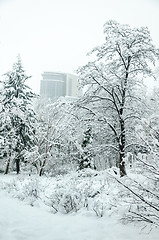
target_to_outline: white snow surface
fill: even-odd
[[[24,202],[12,197],[5,190],[0,190],[0,240],[144,240],[158,240],[159,233],[159,229],[154,229],[150,232],[141,231],[141,228],[132,224],[130,225],[123,225],[119,220],[116,215],[110,216],[105,216],[101,218],[94,215],[89,212],[82,210],[77,213],[65,214],[58,213],[54,214],[50,212],[46,208],[41,206],[37,207],[37,206],[32,207],[28,205]],[[0,181],[3,181],[4,177],[0,177]],[[4,180],[7,180],[6,175]]]

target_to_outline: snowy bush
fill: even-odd
[[[28,204],[32,206],[34,206],[36,201],[38,200],[41,193],[42,189],[39,183],[38,179],[29,177],[30,178],[24,177],[19,177],[15,179],[14,179],[10,182],[8,182],[3,184],[3,189],[4,189],[13,196],[17,198],[22,201],[24,201]]]
[[[88,193],[88,187],[87,183],[85,187],[84,188],[84,183],[81,182],[80,184],[74,181],[78,179],[67,179],[66,181],[61,179],[61,180],[56,183],[49,196],[47,196],[46,204],[50,206],[52,208],[53,212],[61,212],[63,213],[76,212],[81,208],[86,206],[86,202]]]
[[[54,213],[61,213],[66,214],[75,213],[83,211],[88,211],[94,214],[98,217],[109,216],[113,214],[118,214],[118,216],[125,223],[136,221],[145,221],[156,226],[158,223],[158,192],[157,194],[158,185],[154,188],[153,182],[149,180],[144,176],[137,173],[129,173],[130,177],[121,178],[115,174],[115,167],[107,170],[99,172],[94,170],[88,169],[77,172],[73,172],[63,176],[50,177],[24,176],[16,176],[16,175],[5,182],[1,181],[0,188],[5,190],[18,199],[32,206],[44,204]]]
[[[30,179],[30,181],[27,181],[22,184],[21,190],[19,194],[17,194],[17,197],[21,200],[26,200],[29,204],[29,205],[33,206],[38,198],[39,198],[40,192],[39,194],[40,189],[39,188],[39,184],[37,179]]]
[[[106,172],[99,173],[99,172],[89,169],[81,171],[62,177],[56,178],[56,182],[49,191],[46,195],[45,204],[51,208],[54,213],[60,212],[65,213],[76,212],[82,209],[86,209],[89,211],[95,212],[97,216],[102,217],[107,211],[111,212],[112,208],[116,208],[115,202],[117,198],[116,192],[111,190],[112,184],[114,185],[114,189],[116,189],[117,183],[114,182],[110,183],[110,178],[108,177]]]
[[[120,180],[116,179],[123,187],[122,192],[122,199],[124,200],[125,206],[129,210],[124,212],[122,219],[124,223],[133,222],[142,222],[145,227],[147,222],[153,226],[159,226],[159,201],[158,188],[155,189],[154,179],[141,175],[142,176],[136,176],[137,180],[136,179],[135,180],[133,175],[130,177],[125,177],[127,178]]]

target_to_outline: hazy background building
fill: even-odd
[[[64,96],[75,97],[76,99],[79,95],[78,84],[77,76],[72,74],[55,72],[44,72],[42,75],[43,79],[41,80],[40,87],[40,93],[41,97],[46,98],[52,99],[54,101],[58,99],[59,97]]]

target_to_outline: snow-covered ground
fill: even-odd
[[[111,215],[106,215],[101,218],[96,216],[93,212],[82,209],[76,213],[65,214],[59,213],[55,214],[51,213],[48,207],[43,204],[39,205],[35,205],[34,207],[28,205],[26,201],[21,201],[17,199],[12,197],[12,191],[9,195],[5,190],[0,190],[0,240],[69,240],[135,240],[158,240],[159,234],[159,229],[154,229],[150,232],[147,230],[141,230],[141,226],[132,224],[123,225],[119,220],[119,216],[114,214],[110,216]],[[0,183],[5,182],[11,182],[13,178],[18,181],[20,180],[15,176],[4,176],[0,175]]]
[[[12,198],[6,193],[2,191],[0,193],[0,239],[3,240],[70,240],[135,240],[158,240],[158,233],[154,231],[148,234],[143,232],[139,229],[129,225],[123,225],[113,218],[104,217],[102,218],[98,218],[94,216],[86,215],[83,213],[67,215],[61,214],[53,214],[43,209],[29,206],[20,201]]]

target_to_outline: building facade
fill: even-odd
[[[59,97],[63,96],[64,97],[66,96],[75,97],[75,98],[79,96],[77,76],[72,74],[55,72],[44,72],[42,75],[43,79],[41,80],[40,87],[40,93],[41,97],[50,99],[54,101],[56,101]]]

